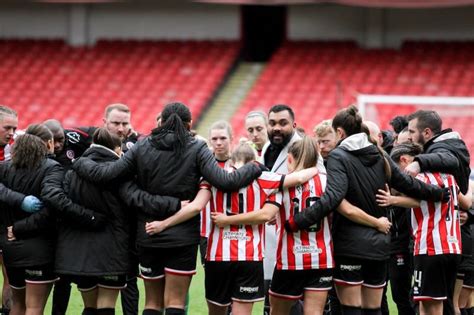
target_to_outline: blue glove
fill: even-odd
[[[22,202],[21,207],[22,210],[29,213],[33,213],[38,211],[43,207],[43,203],[36,197],[32,195],[29,195],[25,197]]]

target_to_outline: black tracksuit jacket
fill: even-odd
[[[247,185],[261,174],[260,168],[254,164],[249,164],[232,173],[228,173],[219,167],[213,155],[204,142],[193,138],[189,135],[183,155],[178,155],[173,150],[173,143],[178,140],[172,132],[162,137],[151,135],[139,141],[117,162],[97,164],[89,159],[79,159],[73,164],[73,168],[82,176],[94,182],[105,182],[120,177],[135,176],[136,185],[148,194],[174,197],[180,200],[193,200],[198,192],[201,177],[207,180],[214,186],[226,191],[231,191]],[[166,248],[198,244],[200,240],[199,224],[200,220],[198,216],[168,229],[159,234],[150,236],[145,231],[145,223],[155,220],[162,220],[176,212],[179,208],[162,211],[143,211],[143,206],[138,208],[137,219],[137,245],[144,247]],[[134,201],[131,197],[128,202],[135,206]]]

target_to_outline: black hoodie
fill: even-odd
[[[249,184],[262,173],[260,168],[252,163],[246,165],[235,172],[229,173],[219,167],[214,156],[203,141],[189,137],[186,143],[185,149],[180,156],[173,151],[173,143],[178,140],[172,132],[163,137],[153,135],[137,142],[118,162],[98,164],[88,159],[78,159],[73,165],[73,169],[82,176],[94,182],[104,182],[121,176],[135,175],[137,185],[146,192],[155,195],[169,196],[184,200],[193,200],[198,192],[200,180],[202,176],[218,189],[226,191],[236,190]],[[179,209],[179,208],[166,212],[147,213],[138,210],[137,239],[138,245],[144,247],[172,247],[198,244],[200,239],[199,222],[199,216],[168,229],[159,234],[150,236],[145,231],[145,223],[154,220],[163,220]]]
[[[457,132],[454,132],[450,129],[446,129],[425,143],[424,148],[424,153],[416,157],[415,160],[419,162],[421,171],[438,172],[452,174],[455,178],[460,190],[464,195],[467,191],[469,186],[469,177],[471,172],[470,167],[470,155],[466,145]]]
[[[328,178],[326,189],[322,197],[310,207],[305,209],[294,216],[293,222],[289,221],[289,226],[293,229],[304,229],[317,222],[334,210],[344,198],[352,204],[358,207],[374,217],[388,216],[387,209],[378,206],[376,202],[376,194],[379,189],[383,189],[386,183],[409,196],[420,199],[442,200],[443,192],[440,188],[425,184],[401,172],[395,164],[386,156],[391,168],[391,178],[386,177],[384,166],[384,160],[376,147],[368,141],[366,133],[359,133],[346,138],[338,147],[331,152],[328,158],[327,169]],[[350,221],[335,211],[333,223],[333,231],[334,253],[338,255],[376,260],[384,260],[389,258],[389,250],[390,236],[379,232],[375,229]]]

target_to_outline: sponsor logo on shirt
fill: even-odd
[[[258,286],[256,287],[240,287],[240,292],[243,293],[254,293],[258,292],[259,287]]]
[[[361,270],[361,265],[340,265],[340,269],[342,270],[351,271],[357,271]]]
[[[308,254],[306,253],[313,254],[320,254],[322,253],[322,249],[319,248],[315,245],[298,245],[294,246],[294,253],[297,254]]]
[[[455,236],[449,236],[448,238],[448,242],[451,243],[457,243],[458,241],[457,237]]]
[[[225,233],[224,231],[223,239],[230,240],[240,240],[249,241],[250,239],[250,237],[246,235],[246,232],[240,231],[226,231]]]

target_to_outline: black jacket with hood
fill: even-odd
[[[203,177],[216,187],[226,191],[232,191],[249,184],[261,174],[261,169],[255,164],[251,163],[232,173],[228,173],[220,168],[204,141],[194,139],[189,135],[184,152],[180,156],[173,151],[173,143],[178,140],[172,132],[163,137],[150,136],[138,142],[117,162],[99,164],[87,159],[79,159],[73,164],[73,168],[82,176],[94,182],[103,182],[119,177],[134,175],[139,188],[152,195],[170,196],[183,200],[193,200],[198,192],[200,178]],[[145,223],[155,220],[162,220],[171,215],[180,208],[178,207],[172,211],[163,211],[145,212],[138,206],[137,221],[137,245],[144,247],[174,247],[198,244],[200,239],[199,223],[200,219],[198,216],[155,235],[149,236],[145,231]]]
[[[58,229],[57,252],[55,268],[59,274],[65,274],[89,276],[99,276],[127,274],[129,267],[129,222],[124,203],[120,200],[118,183],[111,182],[104,185],[95,185],[79,177],[74,171],[70,170],[66,174],[64,184],[65,190],[73,202],[94,210],[94,216],[103,218],[97,225],[83,224],[79,221],[61,220]],[[105,147],[93,144],[88,150],[84,152],[83,156],[99,163],[116,160],[119,158],[116,153]],[[68,212],[67,207],[63,212]]]
[[[469,187],[469,177],[471,172],[470,167],[470,155],[466,145],[457,132],[454,132],[450,129],[446,129],[428,141],[424,145],[424,153],[415,157],[415,161],[419,162],[421,171],[438,172],[453,174],[460,189],[461,193],[465,194]]]
[[[5,264],[12,267],[23,267],[50,264],[54,263],[55,242],[54,213],[51,208],[44,207],[38,212],[31,214],[25,212],[20,208],[20,204],[7,204],[2,202],[0,205],[0,240]],[[44,200],[48,198],[49,183],[55,176],[64,174],[62,168],[57,162],[45,157],[37,169],[17,169],[13,167],[11,161],[0,163],[0,178],[3,184],[8,188],[24,195],[33,195]],[[16,240],[12,241],[7,240],[7,226],[13,226],[13,230]]]
[[[442,200],[444,190],[437,187],[425,184],[401,172],[397,166],[386,156],[391,169],[391,177],[387,178],[384,167],[385,163],[376,146],[369,142],[366,133],[359,133],[345,138],[336,149],[332,150],[328,158],[327,169],[328,177],[326,189],[322,197],[310,207],[305,209],[294,216],[293,221],[288,222],[288,226],[293,229],[304,229],[317,222],[334,210],[344,198],[367,213],[375,217],[387,216],[387,209],[378,206],[376,200],[377,189],[384,189],[386,183],[409,196],[421,199]],[[386,235],[373,228],[358,224],[335,212],[333,219],[333,232],[334,254],[345,256],[376,260],[384,260],[389,258],[390,235]]]

